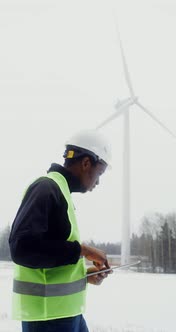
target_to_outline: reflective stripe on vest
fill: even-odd
[[[87,281],[86,282],[86,278],[84,278],[70,283],[54,284],[47,284],[47,285],[29,282],[20,281],[18,280],[14,280],[13,285],[13,291],[16,293],[27,295],[31,295],[44,297],[57,296],[61,296],[70,295],[85,290]]]
[[[77,263],[52,268],[34,269],[21,266],[15,264],[13,296],[13,318],[18,320],[27,321],[47,320],[75,316],[85,312],[86,284],[87,284],[86,273],[86,268],[84,258],[81,256]],[[68,185],[65,178],[59,172],[52,172],[45,176],[56,182],[67,202],[68,207],[67,212],[71,227],[71,231],[67,240],[72,242],[76,240],[76,241],[80,242],[79,230],[78,229],[73,204]]]

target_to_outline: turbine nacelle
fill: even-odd
[[[119,110],[121,107],[126,108],[127,108],[132,105],[137,103],[138,99],[138,97],[136,96],[132,97],[130,97],[120,101],[119,99],[118,101],[114,106],[116,110]]]

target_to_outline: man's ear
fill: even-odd
[[[89,170],[91,167],[91,162],[89,157],[87,156],[88,157],[84,157],[81,161],[82,169],[85,170]]]

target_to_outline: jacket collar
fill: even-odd
[[[72,192],[82,192],[83,188],[83,187],[78,177],[75,176],[69,171],[64,167],[56,163],[52,163],[47,173],[52,172],[58,172],[64,176],[68,184],[71,193]]]

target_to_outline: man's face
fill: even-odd
[[[96,163],[96,165],[92,165],[89,158],[85,158],[82,165],[83,169],[82,174],[80,179],[82,184],[85,189],[84,193],[85,192],[88,191],[92,191],[99,183],[99,177],[104,173],[107,166],[103,164],[99,163]]]

